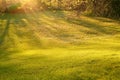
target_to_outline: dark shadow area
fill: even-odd
[[[12,36],[8,34],[11,33],[11,29],[13,29],[13,26],[15,28],[17,33],[21,33],[16,29],[23,27],[23,28],[27,26],[28,28],[29,23],[34,23],[36,25],[40,25],[40,24],[37,19],[38,19],[37,15],[32,13],[24,14],[17,14],[3,13],[5,14],[1,14],[0,17],[0,26],[1,28],[0,33],[1,31],[0,36],[0,49],[4,43],[5,44],[4,42],[6,37],[11,37],[9,36],[13,37]],[[11,39],[10,41],[12,41]]]
[[[21,27],[26,28],[27,23],[24,21],[24,19],[28,21],[30,21],[27,15],[25,14],[15,14],[3,13],[5,14],[0,14],[0,59],[1,61],[5,60],[9,60],[9,55],[18,53],[20,50],[16,49],[14,49],[10,50],[11,47],[16,48],[17,48],[15,43],[12,37],[15,37],[11,35],[13,34],[18,35],[12,31],[14,30],[12,29],[15,29],[15,32],[21,33],[16,29]],[[23,37],[19,36],[21,39],[22,41],[22,38]]]
[[[112,18],[106,17],[100,17],[85,15],[88,17],[102,22],[112,23],[116,23],[120,24],[120,20]]]
[[[4,49],[0,49],[0,61],[9,61],[10,57],[8,57],[12,54],[15,54],[20,52],[21,51],[17,50],[12,51]]]
[[[5,13],[4,14],[0,14],[0,60],[5,60],[10,58],[8,56],[12,53],[18,52],[19,51],[14,51],[8,50],[10,47],[11,46],[6,43],[8,41],[14,42],[9,38],[10,36],[13,37],[9,34],[11,30],[11,27],[16,27],[16,25],[18,25],[22,27],[23,25],[27,25],[21,20],[24,18],[25,18],[25,16],[23,17],[24,16],[19,16],[15,14],[11,14]],[[14,24],[14,26],[10,26],[13,25]],[[7,37],[7,41],[6,39]],[[12,43],[11,45],[13,45]]]
[[[69,16],[65,15],[64,11],[57,11],[59,12],[55,11],[50,11],[48,14],[46,11],[45,15],[49,17],[54,17],[54,19],[57,19],[55,20],[60,19],[64,20],[64,21],[69,23],[78,25],[86,27],[92,30],[98,32],[96,33],[101,33],[107,35],[112,35],[120,32],[120,30],[116,29],[118,28],[116,27],[109,26],[107,27],[103,25],[103,26],[96,23],[90,22],[86,20],[79,18],[77,18],[77,19],[73,17],[71,19],[71,16]],[[115,22],[114,20],[106,18],[100,18],[92,17],[86,16],[89,18],[100,21],[100,22],[104,22],[108,23]],[[90,31],[90,34],[97,34],[95,33],[91,33]],[[49,25],[52,26],[53,28],[53,25]]]
[[[4,13],[1,17],[0,15],[0,19],[4,20],[5,18],[6,22],[6,26],[5,24],[4,30],[1,36],[0,37],[0,45],[2,45],[2,43],[3,43],[6,36],[8,34],[10,22],[11,21],[11,17],[5,14]]]
[[[108,35],[112,35],[116,33],[120,32],[120,30],[115,29],[117,28],[111,29],[113,28],[109,26],[109,27],[104,26],[94,23],[81,19],[78,19],[70,18],[66,20],[68,21],[68,22],[72,24],[75,24],[83,26],[88,28],[92,30],[94,30],[100,33]]]
[[[4,15],[3,13],[0,17],[0,23],[3,23],[1,27],[4,28],[3,31],[0,32],[2,32],[0,36],[0,45],[1,43],[1,46],[4,41],[6,36],[10,34],[9,33],[10,25],[12,24],[17,25],[15,24],[20,25],[24,25],[26,24],[22,21],[22,17],[19,16],[19,18],[17,15],[4,13]]]

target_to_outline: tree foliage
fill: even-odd
[[[120,0],[91,0],[92,2],[91,7],[92,5],[92,13],[97,16],[101,16],[110,17],[120,17]]]
[[[112,17],[120,17],[120,0],[35,0],[30,2],[32,3],[30,4],[33,4],[33,2],[37,1],[37,5],[39,6],[35,7],[40,10],[50,9],[63,10],[71,10],[75,11],[73,10],[77,11],[77,14],[80,14],[80,12],[91,11],[91,13],[95,15],[96,16]],[[0,10],[1,12],[5,12],[8,9],[15,8],[19,7],[15,4],[14,5],[12,4],[10,5],[9,3],[10,6],[7,5],[7,0],[0,0]],[[29,6],[24,6],[27,7],[31,7]],[[12,3],[12,0],[11,1]]]

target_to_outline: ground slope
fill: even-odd
[[[26,14],[2,14],[0,17],[0,80],[118,80],[120,79],[119,75],[120,71],[120,49],[119,51],[120,45],[120,26],[119,21],[116,21],[111,19],[99,17],[94,17],[84,16],[76,17],[73,12],[59,11],[43,11],[45,12]]]

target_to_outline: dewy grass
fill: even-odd
[[[0,16],[0,80],[118,80],[120,79],[119,75],[120,71],[120,49],[119,51],[120,45],[120,25],[117,21],[100,17],[90,17],[86,16],[74,17],[73,13],[64,11],[44,11],[44,12],[24,14],[5,14]]]

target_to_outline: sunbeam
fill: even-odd
[[[38,11],[38,6],[39,6],[36,0],[0,0],[0,10],[1,8],[0,12],[2,9],[2,12],[6,11],[10,13],[23,13],[24,12],[25,13]],[[5,7],[2,7],[3,6]]]

